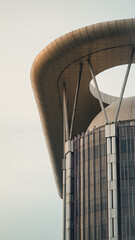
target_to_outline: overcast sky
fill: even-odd
[[[47,151],[36,105],[33,95],[30,80],[30,71],[32,63],[37,54],[48,44],[56,38],[75,29],[88,25],[104,21],[127,18],[135,18],[135,0],[67,0],[22,0],[0,0],[0,240],[62,240],[62,201],[58,196]],[[102,82],[101,86],[104,86],[104,82]],[[124,72],[120,69],[120,73]]]

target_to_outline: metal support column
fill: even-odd
[[[118,240],[118,198],[117,179],[117,158],[116,139],[116,126],[115,124],[105,125],[105,135],[107,142],[107,169],[108,175],[107,173],[108,179],[108,224],[109,240]]]
[[[63,162],[63,240],[73,240],[73,218],[72,214],[73,202],[72,182],[73,174],[72,152],[73,152],[73,141],[69,140],[69,135],[68,116],[67,104],[66,93],[66,87],[64,84],[63,89],[63,147],[64,151]]]
[[[73,108],[72,118],[70,130],[70,134],[69,139],[73,138],[72,137],[72,134],[74,123],[75,116],[77,105],[78,96],[79,92],[80,84],[82,72],[83,65],[81,62],[80,67],[79,74],[79,78],[77,84],[75,95],[74,103]]]
[[[126,85],[130,70],[132,62],[134,56],[134,52],[135,50],[133,47],[131,53],[130,57],[129,62],[125,76],[121,92],[119,100],[119,102],[116,114],[115,121],[114,122],[116,123],[119,113],[123,97]]]
[[[69,140],[65,142],[65,150],[66,168],[66,240],[73,240],[73,226],[74,228],[73,221],[73,206],[74,202],[73,195],[73,186],[72,188],[73,182],[73,164],[72,160],[73,146],[73,141]]]
[[[103,112],[105,119],[106,125],[108,123],[108,119],[106,113],[103,103],[102,99],[98,86],[94,73],[90,59],[86,60],[88,61],[89,68],[91,73],[91,75],[93,79],[95,87],[97,91],[99,97],[99,101],[100,103],[101,109]]]
[[[72,115],[72,119],[70,128],[70,132],[69,134],[68,115],[67,103],[66,94],[66,87],[64,83],[63,88],[63,147],[64,151],[63,162],[63,220],[63,240],[73,240],[74,235],[73,232],[74,225],[73,222],[73,206],[74,202],[73,195],[73,164],[72,160],[73,150],[73,141],[71,140],[72,136],[73,129],[75,116],[79,91],[80,83],[82,72],[82,64],[80,64],[79,74],[79,78],[77,83],[74,101],[73,111]]]
[[[65,236],[66,232],[66,168],[65,151],[65,143],[67,139],[68,141],[69,134],[68,119],[67,110],[66,93],[66,87],[64,83],[63,88],[63,161],[62,165],[63,171],[63,240],[66,240],[66,234]]]
[[[66,92],[66,86],[64,83],[63,88],[63,130],[64,140],[63,138],[64,142],[64,149],[65,147],[65,140],[66,142],[69,138],[69,127],[68,120],[69,122],[68,117],[67,103]]]

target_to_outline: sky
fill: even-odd
[[[33,60],[40,51],[53,40],[66,33],[84,26],[110,20],[131,18],[135,17],[135,0],[82,0],[67,0],[69,1],[61,0],[22,0],[0,0],[0,239],[5,240],[62,240],[62,201],[58,195],[47,150],[41,126],[38,112],[32,90],[30,80],[30,71]],[[99,76],[101,89],[105,87],[105,80],[108,79],[108,75]],[[124,71],[122,67],[119,72],[115,71],[116,78],[120,78]],[[132,78],[129,82],[129,92],[133,89],[131,85]],[[133,67],[132,75],[133,77],[135,72]],[[109,89],[113,88],[109,84]],[[131,96],[135,93],[131,91]],[[117,94],[114,88],[114,94]]]

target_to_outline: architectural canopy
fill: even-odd
[[[40,116],[45,137],[56,182],[58,189],[59,195],[62,196],[62,169],[63,147],[63,121],[62,98],[63,83],[66,85],[67,103],[68,107],[69,125],[70,125],[72,116],[75,93],[79,75],[80,64],[83,64],[78,100],[72,137],[73,137],[86,131],[90,123],[101,110],[98,100],[89,92],[89,84],[92,78],[89,69],[87,60],[90,58],[93,68],[94,74],[96,75],[105,70],[116,66],[128,63],[132,49],[135,47],[135,19],[128,19],[126,20],[121,20],[101,23],[85,27],[71,32],[57,39],[43,49],[35,59],[32,66],[31,73],[31,81]],[[132,61],[135,62],[135,56]]]

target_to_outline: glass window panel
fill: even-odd
[[[88,239],[88,228],[85,228],[85,239]]]
[[[128,126],[127,129],[127,134],[132,134],[133,130],[133,127],[132,126]]]
[[[96,145],[94,151],[95,149],[94,154],[95,152],[95,158],[98,158],[99,156],[99,145]]]
[[[101,229],[101,233],[102,239],[104,239],[108,237],[108,233],[107,224],[106,226],[102,226]]]
[[[94,212],[94,200],[90,200],[90,212]]]
[[[96,159],[95,160],[95,172],[100,171],[100,159],[98,158]]]
[[[129,167],[129,177],[130,179],[133,178],[135,179],[135,167],[133,166],[131,167]]]
[[[135,240],[135,217],[135,216],[131,216],[131,236],[133,236]]]
[[[99,172],[95,172],[95,184],[99,184],[100,182],[100,173]]]
[[[106,144],[104,142],[102,145],[101,143],[100,149],[101,153],[101,157],[106,156]]]
[[[94,240],[94,228],[91,228],[90,231],[90,239],[93,240]]]
[[[125,127],[120,127],[119,130],[119,134],[122,135],[120,136],[125,135],[126,131]]]
[[[107,181],[106,176],[106,169],[103,171],[101,171],[101,182],[106,182]]]
[[[100,226],[97,226],[96,229],[96,239],[100,239]]]
[[[120,152],[122,153],[126,153],[127,152],[127,148],[126,139],[121,139],[120,144]]]

